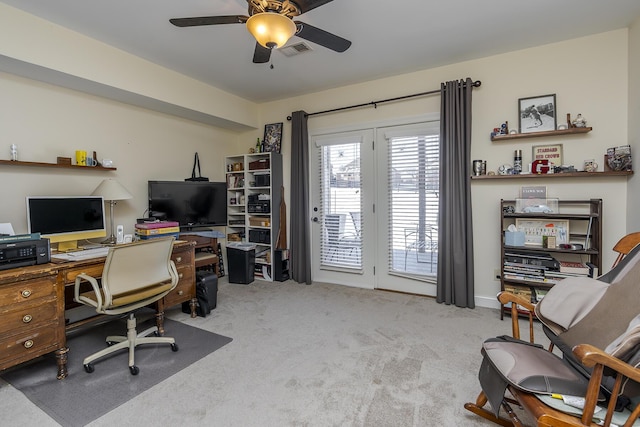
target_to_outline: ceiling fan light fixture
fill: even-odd
[[[289,17],[272,12],[264,12],[252,15],[246,22],[246,27],[260,45],[267,48],[278,48],[284,46],[289,39],[296,33],[296,25]]]

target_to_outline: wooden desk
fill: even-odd
[[[95,317],[68,325],[65,318],[65,308],[72,305],[65,301],[65,287],[72,287],[77,275],[84,272],[93,276],[101,276],[104,265],[105,257],[95,259],[56,264],[52,263],[0,271],[0,371],[51,352],[55,352],[58,370],[57,379],[64,379],[67,375],[67,362],[66,331],[76,328],[87,323]],[[160,335],[164,334],[164,309],[190,300],[191,317],[196,317],[195,306],[195,287],[194,242],[175,241],[172,258],[176,265],[179,277],[179,283],[170,294],[156,303],[156,321]]]
[[[217,238],[213,237],[206,237],[198,234],[180,233],[180,239],[195,242],[195,269],[206,268],[215,272],[218,276],[220,275],[219,266],[219,258],[217,254]]]

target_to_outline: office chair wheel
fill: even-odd
[[[86,364],[85,363],[84,368],[87,373],[92,373],[94,372],[94,368],[93,364]]]
[[[177,344],[173,343],[172,345],[171,343],[171,349],[173,352],[177,352],[179,349]]]
[[[132,375],[138,375],[139,373],[139,369],[138,367],[134,365],[135,366],[130,366],[129,368]]]

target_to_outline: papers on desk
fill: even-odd
[[[0,223],[0,236],[2,235],[11,236],[15,235],[15,233],[11,223]]]

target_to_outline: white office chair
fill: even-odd
[[[94,371],[93,361],[125,348],[129,348],[129,368],[132,375],[139,374],[139,368],[135,365],[134,350],[137,345],[156,343],[170,344],[173,351],[179,351],[174,338],[168,337],[147,337],[152,333],[157,333],[157,327],[150,328],[138,334],[136,330],[136,321],[133,311],[146,306],[162,298],[175,288],[178,282],[178,275],[171,257],[174,238],[157,238],[154,239],[110,248],[104,266],[101,281],[84,273],[77,275],[74,290],[74,301],[95,308],[98,314],[117,315],[129,313],[127,324],[127,336],[108,336],[106,340],[108,347],[85,358],[83,362],[86,372],[90,373]],[[81,285],[88,282],[92,289],[81,293]]]

